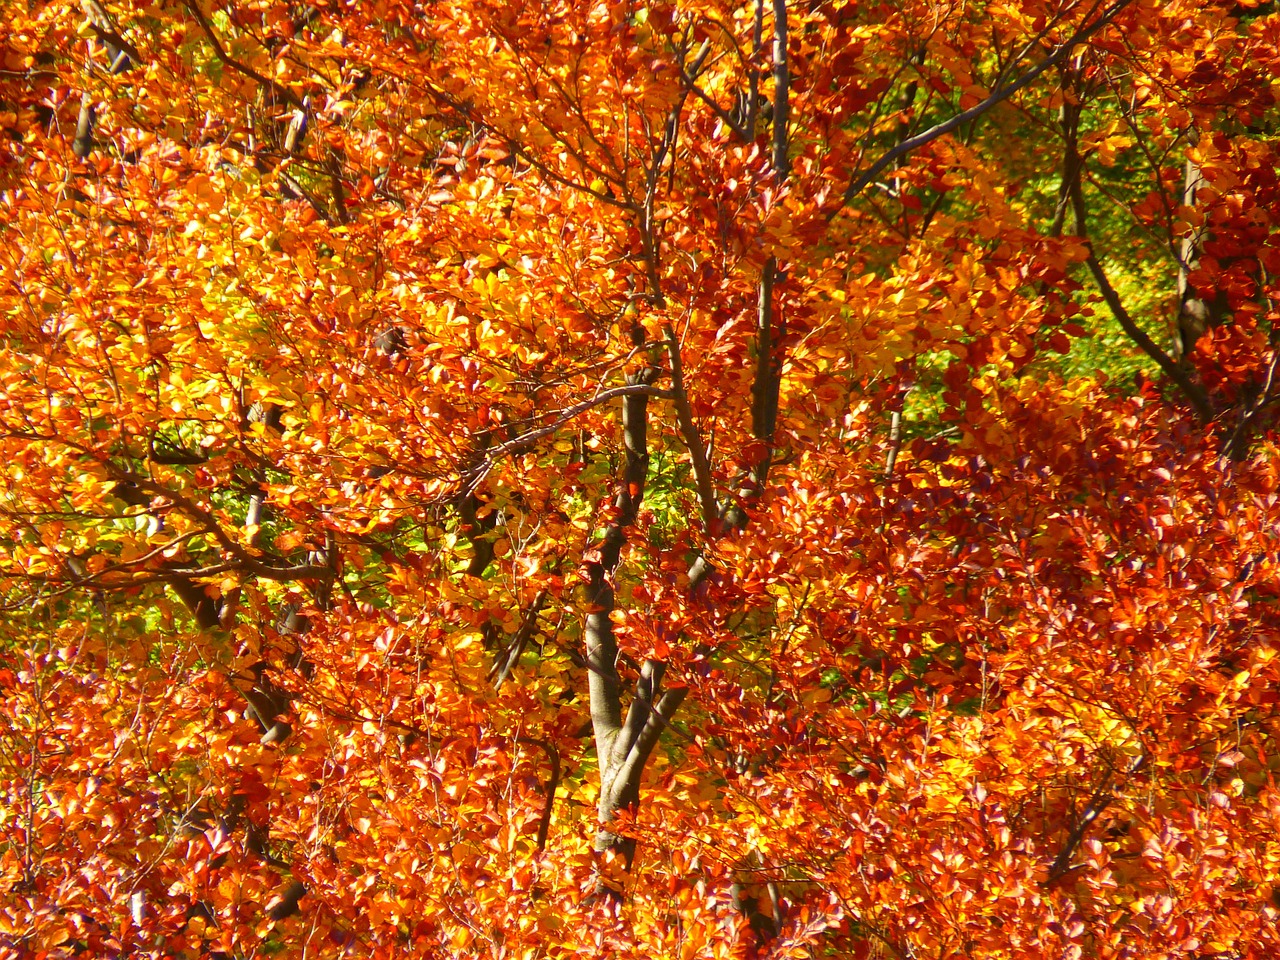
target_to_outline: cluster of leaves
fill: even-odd
[[[0,896],[0,956],[896,957],[1245,958],[1280,953],[1280,505],[1276,428],[1280,251],[1280,14],[1272,3],[1153,0],[952,3],[758,0],[362,2],[14,2],[0,44]]]

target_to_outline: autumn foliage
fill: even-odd
[[[1197,0],[624,0],[618,1],[3,0],[0,85],[0,957],[533,957],[1268,958],[1280,952],[1280,475],[1275,418],[1280,394],[1280,13],[1274,3]]]

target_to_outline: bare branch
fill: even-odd
[[[749,77],[745,127],[750,137],[754,138],[759,114],[760,94],[760,73],[757,65],[763,45],[763,22],[764,0],[757,0],[753,29],[753,45],[751,71]]]
[[[590,608],[583,631],[587,656],[590,711],[601,775],[601,790],[598,806],[599,829],[596,850],[619,848],[630,863],[635,842],[615,836],[607,827],[619,808],[638,796],[639,776],[619,780],[619,759],[627,757],[637,737],[635,714],[639,705],[633,701],[625,726],[622,715],[621,680],[617,671],[618,646],[611,619],[616,600],[611,579],[626,541],[626,532],[635,519],[643,497],[648,464],[647,409],[649,394],[635,391],[624,399],[622,420],[626,459],[614,505],[616,515],[607,528],[596,559],[587,563],[589,579],[588,593]],[[643,673],[637,692],[652,695],[664,667],[656,663]],[[650,366],[629,375],[629,385],[650,384],[660,371]]]
[[[744,142],[749,141],[750,137],[745,126],[737,122],[731,114],[717,103],[714,99],[698,86],[695,80],[681,67],[682,79],[688,89],[701,101],[710,108],[723,123],[732,130],[737,137]]]
[[[556,746],[549,741],[540,738],[518,737],[517,743],[535,746],[541,749],[546,755],[550,771],[544,791],[545,800],[543,810],[539,820],[536,845],[538,851],[544,850],[547,842],[556,793],[561,775],[560,753]]]
[[[789,87],[790,83],[788,49],[788,28],[786,0],[774,0],[774,32],[773,71],[775,86],[773,118],[773,165],[778,181],[785,181],[789,175],[789,126],[790,108]]]
[[[1032,83],[1043,73],[1069,56],[1074,47],[1083,42],[1107,25],[1130,4],[1133,0],[1117,0],[1097,19],[1081,28],[1043,60],[1014,81],[995,90],[978,104],[897,145],[885,153],[862,174],[852,181],[843,196],[842,205],[829,213],[828,219],[833,219],[843,207],[850,203],[887,168],[903,156],[949,133],[980,116]]]
[[[508,678],[534,633],[538,615],[548,594],[547,589],[542,589],[536,595],[528,608],[516,633],[500,657],[496,659],[490,671],[490,678],[494,685],[495,690],[500,690]]]
[[[672,392],[655,387],[648,383],[629,383],[625,385],[600,391],[589,399],[563,409],[551,424],[528,432],[498,445],[476,466],[465,472],[462,478],[467,491],[473,491],[505,455],[521,451],[537,441],[553,434],[563,426],[584,412],[618,397],[640,396],[672,399]]]
[[[208,39],[218,59],[225,65],[266,87],[273,90],[297,110],[305,110],[302,100],[291,90],[231,57],[222,45],[215,32],[195,0],[184,0],[184,5],[196,20]]]
[[[1074,126],[1066,129],[1068,154],[1064,167],[1064,174],[1071,177],[1067,185],[1075,220],[1076,232],[1084,241],[1088,250],[1087,266],[1112,314],[1125,332],[1141,350],[1156,362],[1162,371],[1185,395],[1203,421],[1207,421],[1213,418],[1212,406],[1202,387],[1191,379],[1187,371],[1162,350],[1134,320],[1127,310],[1103,269],[1088,234],[1086,205],[1084,201],[1081,175],[1083,163],[1077,151]]]
[[[690,455],[695,481],[702,510],[704,526],[708,536],[713,534],[719,519],[719,510],[716,503],[707,454],[693,418],[685,387],[680,346],[673,329],[668,326],[665,330],[671,366],[672,390],[680,431]]]
[[[901,444],[902,411],[894,410],[891,414],[891,418],[889,434],[889,444],[886,456],[885,471],[885,476],[887,480],[893,477]]]
[[[1107,808],[1115,798],[1115,788],[1112,771],[1107,777],[1103,784],[1095,791],[1066,838],[1050,869],[1046,884],[1052,884],[1074,869],[1071,863],[1076,851],[1083,840],[1089,828]],[[1133,776],[1146,764],[1147,756],[1145,750],[1131,763],[1126,773]]]

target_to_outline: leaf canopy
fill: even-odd
[[[969,2],[368,2],[5,2],[0,52],[0,896],[0,957],[871,957],[1264,958],[1280,952],[1277,396],[1280,15],[1274,3],[1161,0]]]

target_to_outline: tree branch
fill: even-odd
[[[775,87],[773,117],[773,164],[777,180],[781,183],[789,177],[789,123],[790,111],[789,88],[790,83],[788,49],[789,42],[786,0],[773,0],[775,21],[774,25],[773,72]]]
[[[749,485],[741,492],[745,498],[754,499],[763,491],[772,462],[781,380],[781,359],[775,356],[774,319],[773,303],[775,286],[781,274],[775,256],[770,256],[764,265],[758,287],[756,351],[756,368],[752,386],[752,435],[761,447],[760,458],[741,479]],[[774,137],[773,144],[773,163],[779,186],[789,175],[789,76],[787,56],[788,36],[785,0],[774,0],[774,66],[775,90],[773,108]],[[698,554],[688,572],[690,591],[695,593],[715,568],[702,552]],[[742,528],[747,522],[746,514],[734,504],[719,512],[732,526]],[[758,18],[763,16],[758,7]]]
[[[668,326],[665,330],[671,366],[672,390],[680,431],[690,455],[696,485],[701,506],[705,531],[708,536],[714,535],[719,519],[719,509],[716,502],[707,454],[693,418],[684,381],[680,345],[672,328]]]
[[[536,844],[536,849],[541,852],[546,847],[556,794],[561,774],[560,753],[553,743],[540,738],[518,737],[517,743],[536,746],[546,754],[550,772],[544,791],[545,797],[543,810],[539,819]]]
[[[582,413],[617,397],[658,397],[668,399],[672,396],[670,392],[653,386],[648,382],[629,382],[625,385],[600,391],[589,399],[564,409],[551,424],[528,432],[496,446],[478,465],[463,473],[462,480],[468,491],[473,491],[483,480],[504,455],[521,451],[539,440],[549,436]]]
[[[629,792],[617,777],[619,765],[615,758],[627,756],[635,739],[626,733],[634,724],[632,718],[637,705],[633,702],[626,728],[622,719],[621,684],[616,665],[618,649],[612,623],[615,595],[610,581],[626,541],[626,529],[633,524],[643,497],[648,466],[647,435],[648,392],[632,392],[624,398],[622,418],[626,460],[614,505],[615,517],[606,529],[597,560],[587,563],[589,608],[584,631],[587,657],[590,709],[601,779],[596,850],[601,851],[613,848],[621,850],[629,864],[634,851],[634,842],[616,836],[606,828]],[[648,385],[659,375],[657,368],[647,367],[628,376],[628,386]],[[642,683],[652,683],[653,672],[650,668],[647,679],[642,672]]]
[[[864,173],[852,181],[844,193],[841,206],[831,211],[827,219],[832,219],[886,169],[901,157],[949,133],[980,116],[1032,83],[1043,73],[1066,58],[1075,46],[1086,40],[1109,23],[1130,4],[1133,0],[1117,0],[1094,22],[1080,28],[1052,53],[1013,82],[998,88],[978,104],[893,147],[872,164]]]
[[[760,94],[760,72],[757,65],[763,46],[763,26],[764,0],[757,0],[753,28],[753,48],[751,70],[748,82],[748,97],[746,109],[745,128],[750,139],[754,139],[759,114]]]
[[[1063,172],[1074,174],[1073,178],[1068,185],[1077,233],[1085,243],[1088,250],[1087,266],[1112,314],[1125,332],[1141,350],[1156,362],[1168,379],[1175,383],[1190,402],[1202,420],[1209,421],[1213,416],[1212,406],[1202,387],[1193,381],[1184,368],[1179,365],[1146,334],[1128,312],[1101,265],[1088,234],[1087,213],[1082,190],[1082,161],[1079,157],[1074,136],[1075,132],[1072,128],[1068,133],[1067,149],[1068,155]]]
[[[196,20],[208,39],[217,57],[222,63],[263,86],[272,89],[296,109],[305,110],[302,100],[291,90],[231,57],[222,45],[211,25],[200,9],[196,0],[184,0],[184,5]]]
[[[1065,840],[1050,869],[1046,885],[1052,885],[1072,870],[1071,860],[1090,827],[1112,802],[1115,797],[1115,789],[1112,780],[1113,770],[1102,785],[1096,790]],[[1132,775],[1138,772],[1145,764],[1148,755],[1144,751],[1130,764],[1127,774]]]
[[[535,630],[538,615],[548,594],[545,588],[537,593],[523,617],[519,628],[503,653],[494,663],[490,671],[490,677],[496,690],[500,690],[518,662]]]

